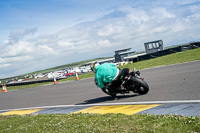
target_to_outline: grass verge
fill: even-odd
[[[194,61],[199,60],[200,60],[200,48],[198,48],[196,49],[190,50],[182,52],[172,54],[156,58],[148,60],[138,62],[131,64],[125,65],[120,67],[121,69],[124,68],[128,68],[133,69],[134,67],[138,70],[144,69],[146,68],[150,68],[158,66],[168,65],[177,64],[181,63]],[[12,90],[19,89],[30,88],[46,84],[51,84],[49,83],[38,83],[40,84],[27,85],[19,86],[15,86],[7,87],[7,90]],[[79,79],[89,78],[90,77],[94,77],[94,74],[92,73],[86,73],[88,74],[79,75]],[[69,78],[60,80],[57,82],[63,82],[67,81],[76,80],[76,77],[71,77]]]
[[[120,67],[120,68],[124,68],[129,67],[127,68],[133,69],[134,67],[138,70],[144,69],[147,68],[152,68],[152,67],[168,65],[177,64],[187,62],[195,61],[200,60],[200,48],[195,49],[182,52],[180,52],[164,56],[148,60],[137,62],[138,63],[129,64],[125,66]]]
[[[32,88],[43,85],[53,84],[53,82],[46,82],[42,83],[38,83],[26,85],[16,86],[12,86],[6,87],[8,91],[13,90],[24,89],[28,88]]]
[[[200,117],[187,117],[171,115],[158,115],[140,114],[134,115],[112,114],[103,114],[105,115],[97,114],[84,114],[78,113],[80,114],[46,114],[30,115],[18,116],[14,115],[10,116],[0,116],[0,133],[9,133],[18,132],[22,133],[49,132],[49,133],[62,132],[72,133],[77,132],[85,133],[94,132],[94,133],[101,132],[129,133],[134,132],[142,133],[147,132],[153,132],[158,133],[163,132],[172,133],[176,132],[177,133],[196,133],[200,132]]]

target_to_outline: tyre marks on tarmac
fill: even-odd
[[[0,115],[17,115],[36,114],[58,114],[77,113],[91,113],[98,114],[115,113],[115,114],[119,113],[129,115],[139,114],[143,113],[148,114],[162,115],[169,114],[179,115],[186,116],[199,116],[200,118],[200,103],[169,103],[167,104],[151,104],[131,105],[110,105],[90,106],[86,106],[88,105],[82,106],[62,107],[55,107],[30,109],[26,109],[10,110],[0,111]]]

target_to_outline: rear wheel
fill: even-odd
[[[130,84],[134,85],[133,90],[133,92],[138,93],[142,95],[148,93],[149,89],[149,87],[147,83],[141,79],[140,78],[132,77],[130,80],[129,84]]]
[[[149,90],[149,86],[148,85],[145,81],[141,81],[140,83],[140,87],[138,88],[137,92],[142,95],[145,94],[147,94]]]

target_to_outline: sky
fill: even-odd
[[[200,0],[116,0],[0,0],[0,79],[10,77],[17,76],[23,74],[79,61],[101,57],[109,57],[114,56],[114,51],[125,48],[131,48],[136,52],[145,51],[144,43],[156,40],[163,40],[164,46],[169,46],[187,43],[195,41],[200,41]]]

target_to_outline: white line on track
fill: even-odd
[[[155,101],[139,102],[130,102],[114,103],[106,103],[92,104],[88,104],[72,105],[63,105],[47,106],[36,107],[22,108],[14,109],[0,110],[0,112],[6,111],[19,110],[35,109],[50,108],[54,108],[69,107],[78,107],[83,106],[81,107],[92,106],[102,106],[117,105],[134,105],[149,104],[168,104],[173,103],[177,104],[184,103],[200,103],[200,100],[179,100],[175,101]]]

